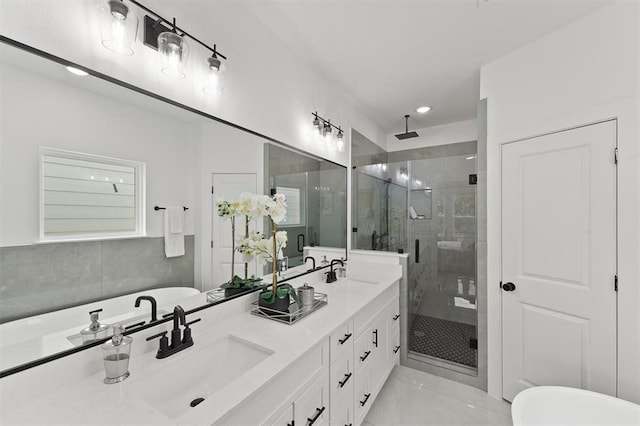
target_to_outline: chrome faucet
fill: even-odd
[[[151,306],[151,322],[157,321],[157,303],[154,297],[150,296],[140,296],[136,299],[135,303],[135,307],[139,307],[142,300],[146,300],[150,302]]]
[[[312,256],[306,256],[304,259],[304,263],[306,263],[308,259],[312,261],[312,269],[308,270],[308,272],[312,271],[316,269],[316,262],[314,257]]]

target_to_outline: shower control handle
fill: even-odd
[[[502,285],[502,289],[505,291],[514,291],[516,288],[515,284],[511,282],[507,282]]]

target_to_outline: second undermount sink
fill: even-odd
[[[175,419],[205,400],[210,395],[244,374],[274,353],[273,351],[248,341],[232,335],[228,335],[208,345],[199,347],[197,340],[194,346],[178,354],[156,362],[164,364],[156,373],[132,382],[130,389],[132,395],[145,401],[157,410],[170,418]]]

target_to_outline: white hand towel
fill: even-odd
[[[164,216],[164,228],[165,250],[166,257],[177,257],[185,254],[184,243],[183,220],[184,211],[182,207],[167,207]],[[179,232],[174,232],[175,229]]]

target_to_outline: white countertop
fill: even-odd
[[[104,370],[48,388],[52,390],[29,400],[21,397],[1,406],[0,423],[9,425],[18,424],[47,424],[84,425],[93,424],[126,425],[149,424],[212,424],[260,390],[273,378],[326,337],[335,329],[395,283],[401,276],[400,265],[383,265],[376,277],[379,284],[374,284],[343,278],[332,284],[321,283],[319,273],[294,280],[294,287],[307,281],[316,291],[328,294],[328,304],[294,325],[288,325],[255,316],[246,311],[246,302],[242,309],[221,318],[215,307],[201,311],[189,317],[188,322],[201,315],[202,321],[193,325],[194,346],[163,360],[156,360],[154,350],[148,344],[140,333],[135,334],[133,345],[146,348],[147,352],[132,355],[130,366],[131,377],[119,384],[103,385]],[[192,352],[228,335],[232,335],[274,351],[271,355],[225,386],[212,392],[202,403],[188,411],[178,419],[169,419],[130,390],[138,381],[154,373],[166,387],[171,387],[171,377],[162,377],[163,364],[180,361]],[[56,361],[34,369],[47,368],[42,380],[55,380],[64,376],[64,372],[53,373]],[[21,388],[25,387],[18,374],[8,377]],[[189,365],[185,362],[184,369],[200,368],[206,371],[207,365]],[[37,371],[31,371],[23,380],[33,380]],[[102,351],[98,348],[92,355],[100,357]],[[69,359],[59,368],[69,368]],[[8,385],[1,388],[4,398]],[[39,383],[30,383],[36,388]],[[250,296],[254,301],[257,295]]]

